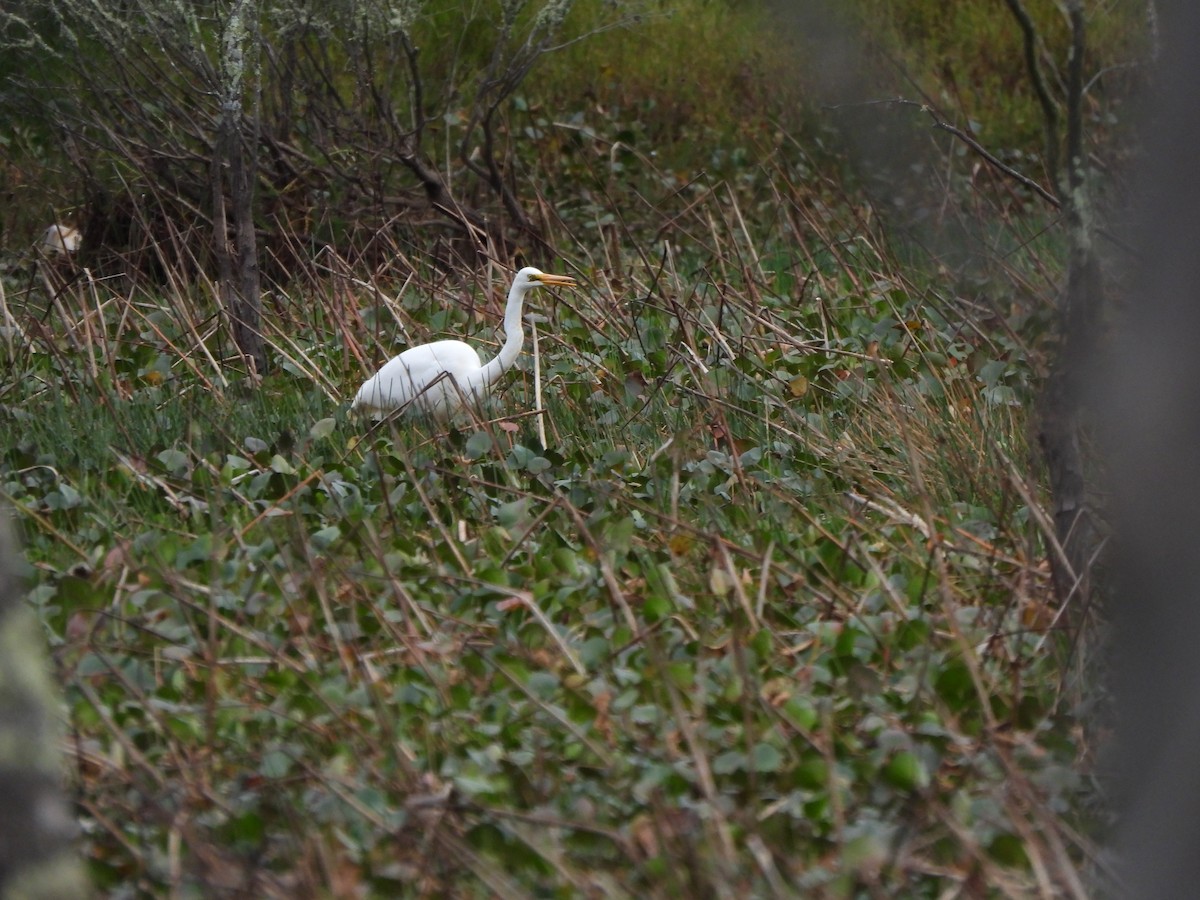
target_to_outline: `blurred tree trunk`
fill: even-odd
[[[1087,598],[1090,587],[1089,575],[1097,545],[1097,535],[1088,499],[1088,483],[1082,446],[1085,385],[1084,368],[1095,349],[1095,313],[1103,292],[1103,278],[1094,250],[1079,248],[1071,253],[1065,288],[1059,305],[1061,346],[1043,390],[1039,436],[1049,479],[1056,536],[1063,553],[1050,553],[1055,593],[1061,601]],[[1086,233],[1086,226],[1072,223],[1069,228],[1080,237]]]
[[[12,542],[5,522],[0,522],[0,896],[56,900],[88,897],[86,879],[74,845],[78,826],[63,795],[61,761],[54,712],[57,701],[47,673],[43,638],[36,618],[22,602],[14,566]]]
[[[1098,314],[1104,291],[1104,277],[1095,245],[1096,224],[1093,220],[1083,132],[1084,71],[1087,25],[1083,0],[1066,0],[1062,5],[1069,26],[1070,40],[1065,77],[1047,78],[1044,46],[1033,19],[1022,0],[1004,0],[1023,35],[1026,73],[1042,111],[1046,173],[1053,186],[1053,200],[1061,210],[1069,248],[1065,282],[1057,303],[1059,348],[1044,386],[1040,404],[1039,438],[1049,481],[1057,547],[1048,554],[1057,598],[1064,604],[1074,599],[1082,610],[1090,590],[1090,572],[1098,546],[1094,515],[1089,503],[1086,458],[1083,449],[1085,432],[1086,368],[1096,347]],[[1065,116],[1060,114],[1059,95],[1065,96]]]
[[[1200,481],[1195,452],[1200,443],[1200,180],[1190,177],[1200,140],[1200,4],[1176,1],[1159,3],[1162,65],[1153,75],[1157,93],[1142,124],[1145,147],[1139,189],[1139,259],[1130,294],[1116,329],[1116,354],[1096,359],[1096,405],[1103,418],[1113,502],[1118,580],[1112,625],[1117,709],[1118,806],[1121,816],[1118,868],[1126,897],[1156,900],[1196,897],[1200,877],[1200,768],[1196,765],[1200,738],[1200,527]]]
[[[1072,38],[1066,81],[1066,160],[1065,185],[1056,170],[1051,172],[1062,206],[1069,244],[1067,278],[1059,303],[1060,349],[1043,391],[1039,437],[1049,476],[1057,541],[1064,552],[1050,554],[1056,592],[1061,601],[1088,599],[1090,570],[1097,545],[1093,514],[1089,507],[1084,456],[1082,450],[1085,369],[1096,347],[1096,322],[1105,284],[1095,245],[1095,225],[1091,217],[1089,183],[1083,137],[1084,68],[1086,24],[1081,0],[1071,0],[1066,5]],[[1040,94],[1048,95],[1032,50],[1026,60]],[[1047,112],[1047,143],[1055,147],[1059,138],[1055,113]],[[1024,11],[1018,0],[1008,0],[1020,22]]]
[[[254,373],[261,375],[266,372],[266,356],[261,331],[261,291],[254,217],[253,188],[256,167],[254,157],[247,158],[244,130],[243,97],[248,61],[247,51],[252,41],[251,26],[258,20],[254,0],[237,0],[231,9],[225,27],[222,57],[220,61],[221,111],[212,164],[214,241],[221,303],[231,319],[235,343]],[[257,147],[257,138],[248,143]]]

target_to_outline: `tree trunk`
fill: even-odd
[[[243,129],[243,87],[245,82],[246,52],[250,34],[248,23],[254,14],[254,3],[250,0],[239,0],[232,9],[227,23],[221,69],[222,111],[214,151],[213,171],[214,237],[220,299],[231,320],[235,344],[253,373],[264,374],[266,369],[265,349],[261,331],[261,292],[253,209],[253,164],[246,156]],[[230,206],[232,210],[232,224],[229,220]]]
[[[41,900],[89,896],[85,876],[74,846],[78,827],[62,792],[58,729],[54,719],[57,702],[47,671],[43,636],[35,616],[23,604],[14,570],[14,553],[7,527],[0,523],[0,897],[26,897]]]
[[[1104,419],[1113,502],[1118,583],[1113,610],[1112,636],[1118,739],[1108,755],[1118,775],[1112,790],[1121,816],[1116,864],[1124,896],[1134,898],[1187,898],[1195,896],[1200,877],[1200,773],[1197,763],[1200,732],[1200,480],[1195,457],[1200,435],[1200,181],[1190,176],[1200,141],[1200,57],[1200,4],[1178,2],[1160,5],[1163,62],[1153,78],[1157,96],[1142,105],[1140,136],[1145,140],[1137,197],[1140,206],[1137,267],[1113,334],[1117,353],[1097,361],[1097,411]]]
[[[1042,395],[1039,437],[1048,473],[1056,535],[1063,554],[1051,553],[1050,558],[1056,594],[1061,602],[1087,600],[1090,583],[1089,574],[1097,542],[1094,514],[1089,506],[1084,454],[1081,445],[1084,423],[1085,370],[1095,350],[1095,312],[1101,301],[1103,280],[1099,262],[1094,252],[1084,241],[1070,256],[1066,285],[1060,305],[1060,331],[1062,342]],[[1086,228],[1082,223],[1068,223],[1069,228]]]
[[[1063,552],[1050,554],[1056,594],[1061,602],[1080,601],[1079,610],[1086,604],[1090,582],[1089,574],[1097,546],[1093,515],[1088,508],[1085,462],[1081,446],[1084,424],[1085,370],[1096,348],[1096,325],[1103,292],[1103,276],[1094,243],[1096,230],[1091,217],[1089,181],[1085,166],[1083,127],[1084,67],[1086,24],[1081,0],[1069,0],[1066,6],[1072,37],[1066,80],[1066,190],[1059,187],[1070,249],[1066,283],[1059,305],[1060,350],[1046,383],[1042,400],[1040,440],[1049,475],[1057,540]],[[1043,83],[1036,66],[1030,73],[1035,83]],[[1010,5],[1020,9],[1021,4],[1014,0]]]

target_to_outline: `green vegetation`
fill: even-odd
[[[406,343],[459,335],[490,347],[507,276],[497,268],[446,266],[438,236],[381,229],[359,267],[329,251],[273,282],[263,325],[276,369],[254,384],[244,377],[207,281],[167,267],[169,277],[105,280],[68,259],[10,272],[2,286],[17,323],[0,341],[0,492],[14,508],[29,559],[29,600],[42,620],[66,697],[72,771],[93,878],[113,896],[209,896],[221,891],[256,896],[899,896],[1072,894],[1091,874],[1090,840],[1100,825],[1081,710],[1088,645],[1054,601],[1045,557],[1052,533],[1029,441],[1048,311],[1040,297],[1062,265],[1042,213],[965,192],[944,198],[959,216],[976,216],[996,255],[987,266],[953,273],[923,261],[840,176],[833,145],[806,153],[805,110],[778,119],[780,45],[765,11],[697,0],[549,56],[504,111],[523,197],[542,202],[552,270],[577,275],[579,290],[536,296],[541,415],[530,353],[478,419],[368,423],[349,418],[345,402],[367,373]],[[1038,138],[1005,114],[1012,57],[978,57],[980,98],[1015,151]],[[896,5],[878,34],[918,56],[915,2]],[[982,3],[961,14],[928,39],[952,43],[983,21]],[[577,7],[570,28],[600,20],[600,3]],[[459,62],[478,52],[464,33]],[[285,220],[263,226],[290,239]]]

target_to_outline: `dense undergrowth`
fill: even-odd
[[[256,384],[243,378],[206,282],[101,280],[69,259],[8,276],[0,401],[0,490],[12,505],[27,549],[30,591],[65,691],[69,754],[89,862],[99,888],[113,896],[803,896],[1086,895],[1100,794],[1090,780],[1091,741],[1080,721],[1089,651],[1052,597],[1046,557],[1053,543],[1029,440],[1048,310],[1038,298],[1058,277],[1056,238],[1029,208],[951,197],[956,216],[980,216],[994,258],[961,272],[917,265],[922,250],[897,239],[862,198],[837,186],[781,124],[721,146],[717,121],[704,160],[671,145],[666,165],[615,125],[652,128],[645,105],[599,106],[575,124],[541,120],[533,93],[511,115],[528,123],[522,170],[549,210],[550,269],[576,275],[581,288],[536,300],[538,343],[482,414],[453,422],[353,420],[344,403],[364,376],[404,344],[454,334],[490,346],[507,275],[498,265],[450,274],[395,242],[374,269],[358,272],[325,253],[310,280],[275,283],[263,322],[275,368]]]
[[[569,891],[878,890],[937,894],[948,879],[1032,887],[1039,869],[1065,878],[1061,819],[1080,797],[1081,737],[1068,726],[1075,698],[1060,688],[1069,650],[1051,625],[1037,489],[1024,478],[1031,365],[1019,340],[981,337],[976,309],[892,271],[868,233],[794,272],[751,258],[735,211],[715,194],[703,201],[713,248],[625,261],[619,281],[602,266],[577,270],[588,286],[541,304],[539,351],[547,446],[535,429],[529,368],[509,379],[487,422],[369,424],[351,421],[321,386],[344,398],[363,371],[336,330],[292,331],[276,348],[289,362],[257,390],[228,386],[184,324],[150,298],[79,289],[70,327],[90,350],[35,340],[12,351],[18,377],[5,382],[4,489],[23,521],[38,607],[65,683],[90,856],[102,885],[230,882],[257,891],[346,890]],[[356,296],[361,336],[412,315],[429,334],[472,331],[459,288],[398,278]]]

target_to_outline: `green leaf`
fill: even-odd
[[[783,708],[787,715],[798,728],[805,732],[810,732],[815,729],[819,721],[819,715],[815,707],[807,697],[799,696],[793,696],[787,700]]]
[[[666,664],[666,673],[676,687],[685,690],[691,689],[694,684],[695,678],[695,673],[692,665],[684,661],[673,661]]]
[[[330,416],[317,421],[309,430],[309,434],[312,439],[317,440],[323,439],[328,437],[334,433],[336,426],[336,420]]]
[[[478,771],[470,771],[453,776],[453,782],[457,788],[469,797],[496,793],[502,790],[506,780],[501,777],[488,775]]]
[[[181,548],[175,555],[175,566],[181,569],[198,562],[207,562],[212,554],[212,543],[213,535],[205,534],[197,538],[185,547]]]
[[[296,473],[296,470],[288,461],[278,454],[275,454],[270,461],[270,468],[277,473],[287,475],[292,475]]]
[[[57,488],[46,495],[45,500],[46,507],[52,510],[64,510],[76,508],[82,504],[82,496],[75,488],[65,483],[60,483]]]
[[[884,768],[883,775],[888,782],[899,789],[909,791],[923,789],[929,785],[929,774],[919,757],[911,751],[901,751],[893,756]]]
[[[935,689],[945,702],[955,711],[961,711],[974,702],[974,687],[970,672],[966,665],[958,660],[948,662],[945,667],[937,676],[935,682]]]
[[[998,862],[1004,865],[1015,867],[1026,867],[1029,861],[1023,842],[1017,835],[1006,832],[996,836],[988,846],[988,853]]]
[[[310,535],[310,541],[315,549],[322,551],[328,550],[342,535],[340,528],[334,524],[317,531]]]
[[[765,742],[759,742],[753,749],[751,757],[755,770],[761,772],[776,772],[780,770],[784,761],[784,757],[780,750],[773,745]]]
[[[714,773],[720,775],[726,775],[744,771],[746,767],[746,756],[742,751],[732,750],[717,755],[713,760],[712,767]]]
[[[799,787],[811,790],[822,790],[828,787],[828,770],[825,758],[815,751],[809,751],[804,756],[800,763],[794,770],[795,783]]]
[[[520,524],[528,519],[529,500],[519,499],[498,505],[494,513],[496,522],[508,529]]]
[[[559,689],[560,685],[559,679],[552,673],[544,671],[532,672],[526,682],[527,688],[536,696],[543,700],[554,696]]]
[[[292,768],[293,761],[291,755],[280,750],[275,749],[266,751],[263,755],[259,765],[259,772],[266,777],[272,779],[279,779],[285,777]]]
[[[643,604],[642,609],[646,619],[652,623],[660,621],[670,615],[674,608],[670,599],[660,594],[656,594],[646,598]]]
[[[477,431],[469,436],[465,444],[465,452],[468,457],[472,459],[479,459],[488,455],[491,451],[495,444],[495,440],[491,434],[485,431]]]
[[[175,475],[184,475],[189,468],[190,458],[188,454],[176,448],[169,448],[158,453],[155,458],[162,464],[165,470]]]

